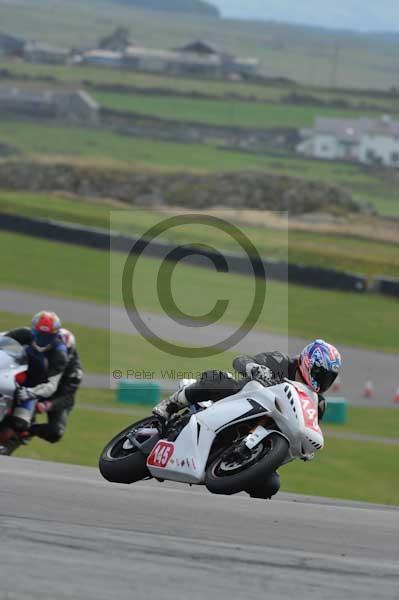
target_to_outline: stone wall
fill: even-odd
[[[50,164],[25,161],[15,159],[0,161],[0,188],[13,190],[52,191],[64,191],[82,196],[114,198],[136,206],[157,206],[161,205],[180,206],[203,209],[208,207],[219,206],[285,211],[295,214],[322,212],[333,214],[344,214],[361,210],[359,206],[348,193],[336,186],[314,181],[306,181],[299,178],[267,174],[260,172],[231,172],[202,175],[184,172],[137,171],[96,167],[77,166],[69,164]]]
[[[123,134],[150,139],[164,140],[185,143],[201,143],[254,152],[271,151],[281,152],[294,151],[301,138],[298,131],[294,128],[284,127],[276,127],[267,129],[223,126],[201,123],[157,118],[129,112],[117,111],[101,107],[101,122],[103,126],[109,127]]]

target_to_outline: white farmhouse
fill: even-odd
[[[359,162],[365,164],[381,165],[391,167],[399,166],[399,121],[394,121],[389,115],[384,115],[378,118],[340,119],[316,117],[314,129],[301,131],[303,140],[297,147],[297,152],[303,155],[320,159],[333,160],[345,160]]]

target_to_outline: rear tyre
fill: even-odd
[[[267,437],[261,442],[244,458],[237,456],[237,444],[231,446],[215,459],[207,468],[205,482],[207,488],[211,493],[230,495],[246,490],[258,489],[259,483],[264,481],[272,475],[285,459],[289,448],[289,444],[286,438],[276,432]]]
[[[130,484],[146,478],[150,475],[146,465],[147,457],[129,442],[128,435],[136,428],[154,423],[154,417],[152,416],[131,425],[115,436],[105,447],[100,455],[99,464],[99,469],[103,477],[110,482],[126,484]]]

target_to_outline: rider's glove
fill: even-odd
[[[18,387],[15,392],[15,395],[16,403],[19,404],[35,398],[35,394],[28,388],[24,387]]]
[[[248,363],[246,366],[246,370],[247,376],[254,380],[256,380],[265,384],[270,385],[273,380],[273,373],[270,368],[256,363]]]
[[[36,405],[36,412],[40,414],[49,412],[49,411],[51,407],[51,402],[49,401],[46,401],[42,402],[38,402]]]

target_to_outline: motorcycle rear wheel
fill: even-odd
[[[206,471],[205,484],[208,490],[215,494],[231,495],[254,487],[274,472],[283,462],[286,457],[289,448],[289,444],[286,438],[277,433],[273,433],[266,438],[253,449],[248,457],[240,462],[240,458],[234,458],[235,447],[233,446],[227,449],[212,462],[208,467]]]
[[[147,457],[143,454],[135,447],[128,443],[128,435],[136,428],[147,425],[154,422],[154,417],[152,416],[131,425],[116,435],[105,447],[100,455],[99,464],[99,469],[103,477],[107,480],[114,483],[131,484],[147,477],[150,475],[146,465]]]

